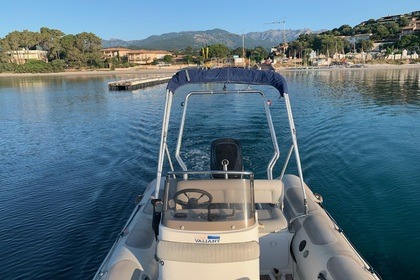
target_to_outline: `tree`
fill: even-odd
[[[20,46],[25,49],[27,50],[31,50],[36,49],[36,48],[39,44],[39,33],[26,30],[25,30],[21,32],[20,33]]]
[[[73,67],[80,67],[82,63],[81,55],[82,57],[81,51],[76,48],[76,37],[73,35],[64,35],[60,40],[61,47],[62,49],[61,53],[61,57],[65,60],[68,66]]]
[[[91,67],[102,67],[104,62],[100,51],[102,47],[102,40],[93,33],[84,32],[74,35],[65,35],[62,31],[55,29],[50,29],[46,27],[42,27],[39,32],[34,32],[26,30],[20,31],[13,31],[0,40],[0,60],[9,62],[10,58],[6,52],[14,52],[11,63],[19,63],[23,61],[19,55],[21,50],[30,50],[41,49],[47,52],[47,57],[52,61],[58,60],[54,65],[38,67],[43,64],[35,63],[28,67],[32,70],[36,69],[44,71],[50,68],[56,71],[63,68],[66,64],[72,67],[90,66]],[[21,70],[25,68],[24,66]]]
[[[295,41],[290,42],[288,50],[289,56],[294,56],[298,58],[302,58],[303,53],[302,55],[304,49],[308,46],[308,43],[304,41],[295,40]]]
[[[418,33],[416,34],[410,34],[402,37],[399,43],[400,48],[407,49],[415,51],[418,51],[418,49],[420,45],[420,34]]]
[[[370,40],[360,40],[356,45],[357,49],[360,51],[368,51],[372,50],[373,46],[373,42]]]
[[[9,62],[9,58],[6,54],[4,50],[3,43],[4,45],[4,39],[0,39],[0,63],[5,63]]]
[[[191,62],[198,63],[199,61],[197,58],[199,51],[190,47],[188,47],[184,49],[182,53],[184,54],[182,61],[185,62],[189,64]]]
[[[173,61],[173,59],[171,55],[165,55],[162,60],[167,63],[172,63]]]
[[[60,41],[62,49],[62,53],[63,57],[67,64],[73,67],[79,67],[88,66],[99,67],[103,66],[102,56],[100,51],[101,47],[101,39],[92,33],[83,32],[75,35],[67,35],[62,37]]]
[[[387,28],[390,37],[397,37],[401,30],[401,29],[398,23],[394,22],[388,22],[385,27]]]
[[[60,39],[65,35],[62,31],[54,29],[50,29],[46,27],[42,27],[40,30],[40,44],[43,50],[47,51],[49,53],[47,54],[49,59],[60,59],[60,53],[62,49],[60,42]]]
[[[302,64],[304,65],[308,65],[309,59],[310,59],[310,55],[312,51],[313,50],[309,48],[305,48],[302,52]]]
[[[191,62],[194,62],[195,60],[193,56],[188,54],[187,54],[183,56],[182,61],[188,64]]]
[[[191,47],[188,47],[184,49],[183,54],[186,55],[190,55],[192,56],[197,54],[197,51],[195,50]]]
[[[369,34],[374,33],[374,30],[376,30],[377,26],[378,25],[376,20],[372,19],[369,19],[369,20],[365,22],[355,26],[353,29],[354,34]]]
[[[316,34],[302,34],[298,37],[298,41],[302,42],[306,42],[308,46],[312,46],[314,41],[317,36]]]
[[[353,28],[349,25],[345,24],[345,25],[340,26],[338,30],[343,36],[350,36],[354,35]]]
[[[386,27],[382,24],[379,24],[377,27],[376,33],[380,40],[381,39],[386,38],[388,37],[390,33]]]
[[[14,31],[10,33],[6,35],[6,36],[2,41],[2,51],[7,52],[7,51],[14,52],[15,52],[15,54],[12,58],[11,62],[13,63],[17,63],[19,62],[18,53],[19,49],[22,48],[21,43],[21,33],[18,31]]]
[[[226,58],[229,53],[229,50],[227,46],[222,44],[214,44],[216,45],[211,45],[207,48],[209,48],[209,58]]]
[[[408,18],[404,16],[403,16],[399,18],[398,23],[401,28],[402,28],[409,25],[410,22]]]
[[[255,61],[258,62],[262,61],[263,60],[268,57],[268,52],[263,47],[259,46],[252,50],[250,58]]]
[[[232,55],[236,55],[240,57],[243,57],[244,53],[243,54],[244,50],[242,47],[237,47],[237,48],[231,51],[230,54]]]
[[[341,53],[346,51],[344,50],[348,47],[348,43],[343,38],[334,36],[332,35],[319,35],[314,38],[314,42],[310,45],[313,49],[318,51],[318,52],[330,57],[335,53]]]

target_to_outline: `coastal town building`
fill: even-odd
[[[162,50],[133,50],[125,48],[114,47],[112,48],[106,48],[101,50],[105,58],[117,58],[119,59],[125,57],[129,63],[139,64],[140,65],[145,64],[149,64],[157,60],[163,59],[167,55],[173,55],[170,52]]]
[[[369,40],[370,38],[373,34],[371,33],[367,34],[357,34],[350,36],[342,36],[342,38],[346,40],[352,44],[355,44],[361,41],[365,40]]]
[[[390,15],[379,18],[378,21],[379,23],[394,22],[399,20],[403,15],[399,14],[397,15]]]
[[[420,16],[419,18],[415,17],[413,17],[410,22],[408,26],[404,27],[401,32],[401,35],[407,35],[412,34],[416,32],[420,32]]]
[[[48,62],[47,53],[47,51],[39,50],[34,50],[20,49],[22,50],[12,51],[7,51],[5,52],[6,54],[9,58],[9,62],[19,64],[23,64],[30,60],[37,60],[41,61]]]
[[[305,49],[305,53],[301,52],[297,55],[296,53],[292,56],[288,56],[281,50],[280,45],[271,49],[270,55],[274,64],[295,65],[328,66],[338,64],[361,63],[365,63],[369,61],[378,59],[395,60],[404,60],[408,62],[412,62],[419,59],[418,46],[410,47],[407,49],[397,49],[390,54],[386,46],[392,46],[404,36],[412,34],[418,34],[420,31],[420,11],[415,11],[408,14],[390,15],[382,17],[376,21],[384,25],[394,22],[400,24],[401,20],[408,21],[408,25],[403,28],[399,34],[378,40],[372,41],[373,34],[369,33],[363,34],[355,34],[351,36],[338,36],[350,43],[351,50],[345,54],[344,49],[340,50],[335,49],[335,53],[331,48],[327,50],[327,54],[318,53],[318,50],[313,50],[309,53]],[[372,45],[369,49],[365,50],[356,49],[356,46],[363,41],[371,41]],[[367,21],[361,24],[367,24],[370,22]]]
[[[412,20],[413,18],[420,17],[420,11],[415,11],[408,14],[389,15],[379,18],[378,21],[380,23],[392,22],[396,22],[402,18],[402,17],[406,17],[407,19]]]
[[[419,56],[416,51],[411,54],[412,55],[408,54],[407,50],[402,50],[404,51],[400,54],[396,54],[392,53],[385,57],[386,60],[399,60],[418,59],[419,57]]]

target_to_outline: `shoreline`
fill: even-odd
[[[39,77],[62,76],[83,76],[126,75],[144,74],[157,75],[163,75],[174,74],[179,70],[189,66],[187,65],[173,65],[168,67],[163,67],[153,66],[129,68],[124,68],[113,70],[102,69],[96,70],[70,70],[62,72],[46,73],[0,73],[0,78],[13,77]],[[401,69],[405,69],[420,68],[420,63],[415,64],[404,64],[400,65],[388,64],[365,64],[361,67],[324,67],[312,68],[298,67],[294,68],[280,67],[275,67],[276,72],[307,71],[333,71],[337,70],[341,71],[346,70],[378,70]]]
[[[104,69],[92,70],[69,70],[61,72],[41,73],[14,73],[8,72],[4,73],[0,73],[0,78],[5,77],[39,77],[62,76],[101,76],[108,75],[112,76],[119,75],[130,75],[141,74],[139,75],[148,74],[156,75],[163,74],[161,75],[175,74],[178,70],[182,68],[187,67],[187,65],[176,65],[178,66],[163,67],[153,66],[143,67],[125,68],[121,68],[113,70]]]
[[[364,64],[360,67],[356,67],[330,66],[308,67],[274,67],[277,72],[283,71],[287,72],[298,71],[333,71],[356,70],[380,70],[409,69],[413,69],[420,68],[420,62],[415,64],[404,64],[400,65],[390,64]]]

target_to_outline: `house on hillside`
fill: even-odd
[[[353,45],[361,41],[366,41],[370,39],[370,37],[374,34],[370,33],[367,33],[369,34],[356,34],[352,36],[341,36],[342,38],[346,40]]]
[[[415,17],[413,17],[408,25],[403,28],[401,32],[401,35],[407,35],[412,34],[416,32],[420,32],[420,19]]]
[[[128,62],[141,65],[145,64],[149,64],[156,60],[162,59],[167,55],[173,55],[170,52],[162,50],[134,50],[123,48],[113,47],[115,48],[107,48],[101,50],[105,58],[121,58],[126,57]]]
[[[399,14],[400,15],[390,15],[379,18],[378,21],[379,23],[394,22],[398,21],[403,15]]]
[[[415,11],[410,14],[412,17],[420,17],[420,9],[419,11]]]

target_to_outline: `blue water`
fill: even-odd
[[[93,276],[134,207],[134,199],[155,176],[164,98],[164,85],[133,92],[108,92],[107,82],[122,78],[131,78],[138,75],[128,76],[50,77],[0,77],[0,118],[1,122],[0,153],[0,279],[89,279]],[[384,279],[419,279],[420,275],[420,233],[420,73],[419,69],[387,70],[358,70],[294,72],[284,73],[289,89],[298,135],[305,179],[313,190],[323,195],[326,207],[362,254]],[[186,121],[190,124],[209,129],[210,135],[202,135],[195,129],[187,128],[185,132],[191,135],[184,145],[193,152],[182,152],[193,164],[208,163],[208,138],[220,136],[213,130],[218,117],[223,118],[224,133],[230,132],[243,140],[245,167],[255,169],[259,177],[265,174],[265,165],[271,155],[270,142],[259,111],[251,111],[257,101],[245,102],[239,98],[224,101],[227,109],[221,111],[219,103],[212,101],[206,103],[208,110],[199,110]],[[272,109],[283,158],[289,147],[283,139],[287,140],[282,100],[274,99]],[[276,166],[275,175],[280,172],[281,166]],[[239,117],[230,113],[245,112]],[[174,109],[177,116],[180,106]]]

